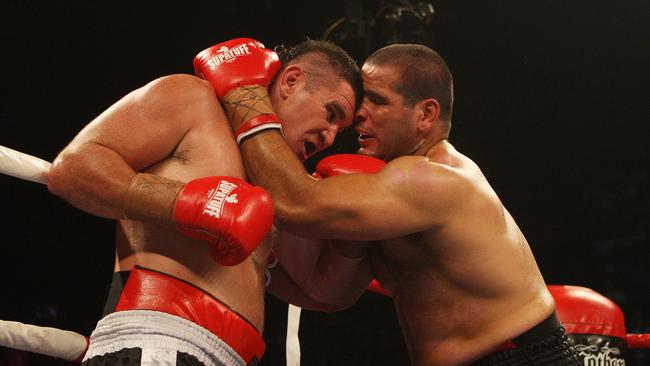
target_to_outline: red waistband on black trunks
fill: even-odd
[[[260,360],[265,350],[265,343],[259,332],[250,322],[213,296],[188,282],[154,270],[136,266],[131,272],[128,280],[121,294],[115,311],[136,310],[149,310],[158,311],[177,316],[193,322],[205,328],[232,347],[249,365],[256,360]]]
[[[532,328],[513,339],[505,342],[494,350],[491,354],[499,353],[506,350],[519,348],[536,342],[537,341],[554,334],[561,325],[555,310],[550,316]]]

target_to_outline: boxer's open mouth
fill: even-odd
[[[373,136],[365,134],[360,134],[358,138],[358,141],[361,143],[368,139],[373,137]]]
[[[313,153],[316,151],[316,145],[308,141],[304,143],[305,155],[308,157]]]

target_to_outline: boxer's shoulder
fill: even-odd
[[[382,173],[402,185],[415,189],[433,189],[437,190],[441,189],[460,188],[471,183],[467,173],[463,167],[456,166],[433,160],[425,156],[404,156],[393,160],[387,164]]]
[[[172,74],[159,77],[147,83],[145,87],[149,88],[154,92],[173,91],[198,90],[206,89],[214,93],[213,89],[207,81],[193,75],[187,74],[179,73],[177,74]]]
[[[222,120],[226,118],[225,114],[215,95],[214,89],[208,82],[192,75],[184,74],[172,74],[155,79],[126,96],[120,103],[141,116],[153,119],[157,124],[166,123],[180,128],[193,126],[204,121],[212,122],[216,118]]]
[[[209,83],[197,77],[186,74],[174,74],[160,77],[149,82],[143,86],[137,89],[127,97],[133,103],[141,107],[151,106],[162,113],[169,113],[171,109],[177,108],[177,112],[191,112],[195,106],[206,106],[212,108],[219,105],[216,99],[214,90]]]

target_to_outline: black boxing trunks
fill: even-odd
[[[213,296],[185,281],[157,271],[136,266],[130,273],[113,312],[107,315],[99,321],[90,338],[90,345],[81,365],[87,366],[114,365],[243,366],[256,364],[265,351],[265,343],[256,328],[245,319]]]
[[[537,325],[514,339],[507,342],[495,352],[479,360],[471,365],[476,366],[522,366],[526,365],[553,366],[562,366],[566,365],[577,366],[581,365],[577,353],[570,345],[566,331],[559,321],[554,311],[549,317]]]

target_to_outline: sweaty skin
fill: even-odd
[[[381,241],[370,252],[373,274],[393,295],[399,321],[415,365],[446,365],[463,364],[498,346],[502,342],[523,332],[543,320],[553,311],[554,305],[526,240],[510,215],[500,202],[475,164],[458,152],[448,142],[444,141],[434,146],[426,155],[430,161],[403,158],[411,161],[394,163],[413,164],[406,174],[434,174],[456,186],[447,190],[427,191],[425,185],[418,194],[450,194],[458,200],[443,222],[437,227],[394,239]]]
[[[173,75],[156,80],[124,97],[85,127],[55,160],[49,174],[49,189],[78,208],[95,215],[118,220],[116,240],[116,271],[130,270],[136,264],[161,271],[188,281],[212,294],[243,316],[262,333],[264,320],[264,297],[267,259],[271,251],[272,241],[281,242],[284,236],[270,234],[251,256],[237,266],[220,266],[210,258],[208,244],[186,238],[176,231],[171,221],[174,200],[184,183],[196,178],[219,175],[246,178],[241,156],[227,117],[215,94],[213,87],[207,82],[189,75]],[[321,82],[318,87],[307,87],[307,76],[315,66],[321,64],[319,56],[310,56],[309,52],[291,61],[276,77],[270,99],[277,112],[284,122],[283,131],[288,142],[294,149],[291,155],[306,158],[329,146],[338,129],[351,125],[355,106],[355,92],[350,83],[346,82],[330,68],[320,68]],[[149,173],[144,184],[137,184],[136,195],[131,184],[136,173]],[[302,295],[294,282],[287,282],[296,290],[290,295],[298,301]],[[345,273],[348,264],[344,262],[344,270],[327,267],[335,273]],[[273,281],[278,287],[284,282],[281,275]]]
[[[273,196],[279,228],[300,236],[371,242],[368,254],[373,275],[392,293],[397,313],[413,365],[465,365],[492,352],[499,346],[541,322],[554,311],[554,303],[524,236],[476,164],[458,151],[448,141],[438,120],[439,106],[432,98],[413,107],[405,105],[401,96],[389,87],[395,75],[390,68],[364,64],[363,71],[366,97],[359,113],[362,118],[356,127],[362,138],[362,153],[390,161],[379,173],[342,175],[318,181],[311,179],[276,131],[262,131],[243,142],[242,151],[249,176],[252,181],[265,187]],[[414,129],[405,129],[403,120],[410,121]],[[350,290],[363,289],[351,285]]]
[[[246,179],[242,161],[224,112],[215,97],[213,88],[208,83],[190,75],[173,75],[158,79],[130,93],[108,109],[83,129],[55,160],[49,175],[49,189],[79,208],[102,217],[117,219],[115,271],[130,270],[136,264],[161,271],[188,281],[215,296],[246,318],[261,332],[264,321],[264,290],[266,259],[272,247],[268,240],[240,265],[230,267],[217,265],[210,257],[208,244],[186,238],[171,227],[162,226],[156,223],[124,219],[123,204],[124,194],[137,171],[149,173],[178,182],[174,185],[165,180],[151,186],[151,195],[175,194],[186,181],[205,176],[224,175]]]

